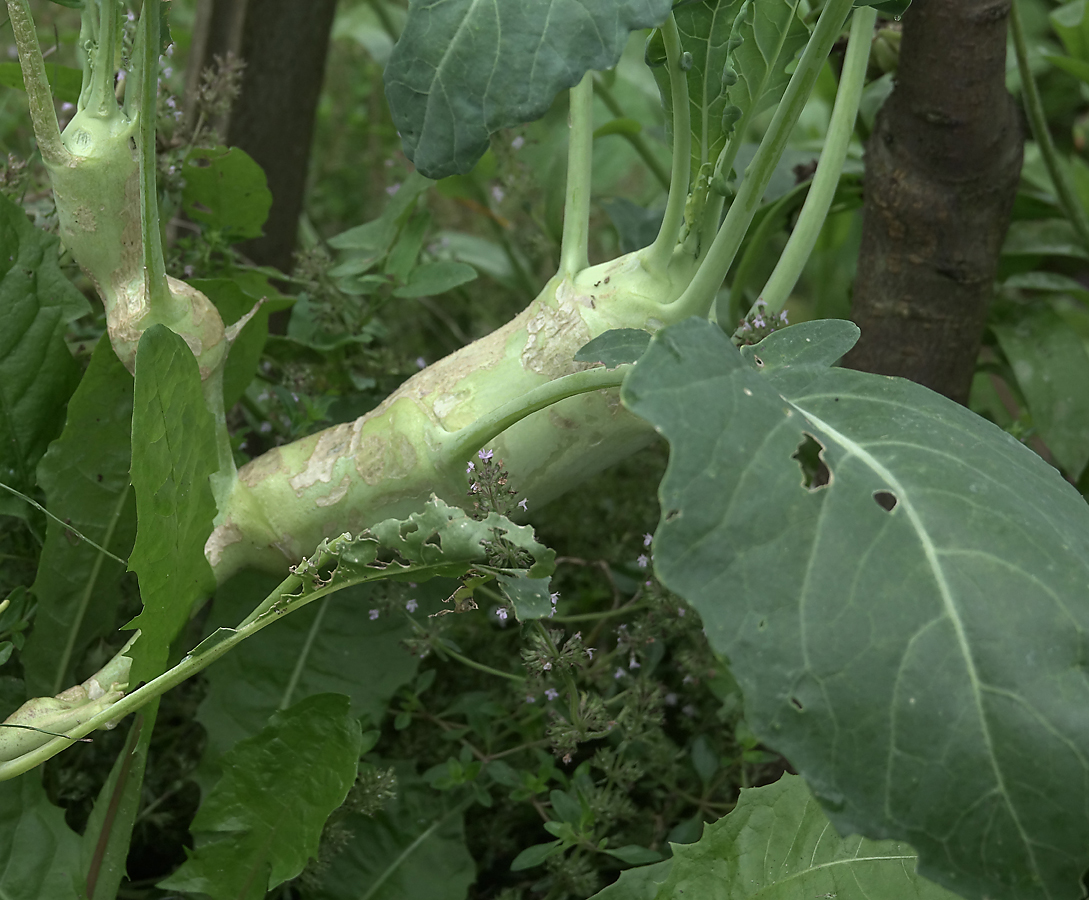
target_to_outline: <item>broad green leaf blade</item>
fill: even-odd
[[[368,716],[372,722],[380,722],[395,691],[414,677],[419,660],[400,644],[413,630],[404,615],[385,614],[372,621],[369,616],[371,589],[363,587],[346,590],[291,615],[237,647],[207,670],[208,690],[196,716],[207,732],[207,744],[201,765],[203,782],[218,769],[219,757],[234,744],[257,733],[277,709],[315,693],[340,693],[349,696],[353,716]],[[217,593],[207,630],[233,626],[255,608],[279,583],[275,577],[246,571],[223,585]],[[427,611],[435,611],[449,591],[446,585],[421,585],[409,596]]]
[[[440,3],[412,0],[406,24],[385,71],[386,95],[406,153],[421,173],[433,179],[470,171],[488,147],[489,136],[497,130],[541,118],[560,91],[575,86],[587,71],[609,69],[617,63],[632,31],[660,24],[668,16],[672,0],[491,0],[450,0]]]
[[[317,855],[322,830],[329,815],[342,804],[357,775],[361,738],[360,723],[350,714],[348,697],[334,694],[315,695],[272,717],[262,733],[237,745],[224,757],[224,776],[203,803],[191,826],[197,842],[185,865],[158,886],[168,890],[202,892],[217,900],[259,900],[271,889],[300,874],[310,858]]]
[[[1089,61],[1089,18],[1084,0],[1072,0],[1053,10],[1049,15],[1050,22],[1068,54],[1078,60]]]
[[[8,900],[75,900],[79,895],[79,838],[65,823],[63,810],[50,805],[41,783],[40,771],[35,771],[14,779],[0,783],[0,896]]]
[[[133,427],[132,481],[138,513],[138,529],[129,567],[138,574],[144,610],[129,624],[143,633],[133,648],[132,681],[137,683],[162,673],[170,644],[188,619],[194,602],[213,588],[212,571],[203,553],[216,510],[208,478],[219,468],[213,420],[206,407],[196,361],[185,341],[162,325],[147,329],[140,341],[136,361]]]
[[[574,358],[576,362],[602,363],[608,368],[614,368],[620,365],[634,363],[644,354],[651,338],[650,333],[639,329],[617,329],[608,331],[589,342],[577,351]]]
[[[838,831],[907,841],[919,850],[921,873],[969,898],[1075,898],[1089,859],[1089,664],[1084,636],[1089,630],[1089,508],[1055,470],[1013,438],[958,405],[908,381],[803,365],[763,372],[734,349],[719,328],[691,319],[659,334],[623,388],[623,401],[671,440],[671,460],[660,490],[663,518],[654,541],[658,577],[698,609],[713,647],[728,658],[746,698],[746,720],[760,738],[786,755],[813,788]],[[827,473],[801,471],[808,434],[820,445]],[[778,343],[808,329],[797,326],[776,333],[753,349],[772,358]]]
[[[673,863],[672,858],[654,864],[641,866],[623,871],[616,882],[594,895],[592,900],[655,900],[661,885],[669,876]]]
[[[159,705],[158,698],[138,712],[129,725],[128,738],[96,800],[81,840],[81,870],[87,877],[87,892],[90,900],[116,900],[118,889],[125,876],[135,819],[143,801],[143,782],[151,739]]]
[[[58,268],[57,238],[35,228],[22,210],[5,197],[0,197],[0,482],[29,495],[34,491],[36,466],[63,423],[65,405],[78,384],[80,372],[63,339],[67,323],[91,311],[88,303]],[[25,516],[30,507],[6,492],[0,492],[0,514]]]
[[[449,805],[449,795],[434,791],[414,773],[412,764],[397,766],[398,796],[386,809],[371,817],[352,814],[344,822],[355,837],[332,861],[312,895],[317,900],[341,900],[349,897],[370,900],[404,900],[411,897],[432,900],[463,900],[476,876],[476,865],[465,845],[462,806]]]
[[[1089,360],[1084,343],[1065,321],[1048,306],[1041,304],[1028,307],[1018,304],[991,326],[1010,365],[1031,412],[1033,425],[1062,469],[1076,481],[1089,461]]]
[[[915,874],[916,855],[909,846],[891,841],[876,842],[856,836],[839,838],[800,777],[787,774],[774,784],[742,791],[734,811],[705,829],[703,837],[695,844],[673,845],[674,855],[668,879],[657,889],[656,900],[690,896],[711,900],[831,898],[838,900],[955,900],[955,895]]]
[[[675,13],[683,50],[692,55],[692,65],[688,72],[688,81],[693,139],[691,176],[694,184],[702,165],[715,163],[726,144],[727,134],[723,127],[723,113],[728,105],[738,107],[742,114],[735,127],[737,135],[743,137],[754,116],[775,104],[782,95],[789,81],[788,66],[808,40],[809,32],[797,14],[797,0],[760,0],[751,4],[753,11],[751,21],[741,26],[739,35],[744,42],[732,52],[732,66],[738,78],[734,85],[724,84],[723,71],[731,57],[728,45],[734,22],[745,0],[700,0],[677,7]],[[672,107],[667,71],[658,67],[654,70],[668,114]]]
[[[82,70],[71,67],[52,64],[47,64],[46,71],[54,96],[58,101],[75,104],[78,102],[81,91],[83,78]],[[19,62],[1,62],[0,67],[0,85],[20,90],[25,90],[21,67]]]
[[[444,293],[454,288],[472,281],[478,277],[475,269],[470,265],[460,262],[440,261],[421,265],[412,271],[407,284],[394,290],[394,295],[403,298],[415,298],[433,296]]]
[[[184,163],[184,178],[183,205],[187,215],[196,221],[221,231],[231,241],[260,237],[273,200],[263,170],[249,155],[239,148],[218,147],[214,149],[198,148],[192,151]]]
[[[46,508],[87,537],[124,559],[130,552],[135,534],[135,499],[130,487],[130,442],[133,402],[133,379],[121,364],[107,339],[97,345],[87,371],[69,404],[67,421],[61,437],[52,443],[38,467],[38,481],[46,493]],[[91,642],[114,632],[119,586],[125,568],[78,538],[58,523],[50,519],[33,591],[38,604],[34,627],[22,654],[26,683],[33,696],[54,695],[87,675],[75,670]]]

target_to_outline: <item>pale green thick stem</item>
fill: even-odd
[[[566,195],[559,273],[563,278],[571,279],[588,266],[589,217],[591,190],[593,132],[593,74],[588,72],[577,86],[570,91],[570,127]]]
[[[648,269],[661,271],[669,264],[681,228],[689,186],[691,159],[691,113],[687,74],[681,67],[682,51],[679,33],[674,16],[670,15],[662,27],[670,81],[673,112],[673,155],[671,179],[666,209],[661,228],[647,258]]]
[[[829,0],[822,13],[755,156],[747,169],[740,189],[702,264],[686,290],[676,302],[680,311],[688,315],[706,316],[733,262],[774,171],[786,147],[791,133],[808,99],[822,67],[840,33],[853,4],[853,0]]]
[[[43,160],[50,166],[61,166],[69,163],[72,157],[63,144],[46,70],[28,0],[7,0],[7,7],[19,55],[24,82],[28,95],[32,124]]]
[[[452,466],[465,460],[511,426],[533,414],[571,397],[595,391],[620,387],[631,366],[625,365],[612,369],[594,368],[555,379],[507,403],[479,419],[469,426],[443,438],[439,467]]]
[[[84,17],[98,13],[96,41],[98,47],[96,56],[91,58],[91,68],[90,89],[87,105],[96,115],[106,118],[116,114],[118,107],[114,85],[116,73],[116,48],[119,37],[119,8],[115,0],[100,0],[96,7],[84,10]]]
[[[152,0],[145,0],[141,16],[137,73],[141,102],[138,117],[138,127],[144,283],[145,295],[155,321],[172,322],[182,318],[186,310],[172,295],[167,280],[159,218],[157,178],[156,117],[158,97],[158,69],[160,30],[160,5]]]
[[[1013,0],[1010,12],[1010,25],[1022,86],[1023,100],[1033,136],[1039,147],[1045,164],[1055,188],[1060,205],[1085,247],[1089,249],[1089,216],[1078,198],[1066,164],[1060,156],[1048,127],[1039,91],[1029,65],[1025,36],[1019,10],[1021,0]]]
[[[825,144],[809,191],[790,239],[760,296],[770,312],[776,313],[782,310],[812,253],[833,201],[853,133],[865,82],[876,12],[871,6],[855,9],[849,42],[836,99]]]

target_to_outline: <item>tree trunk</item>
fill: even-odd
[[[1021,170],[1023,145],[1018,108],[1005,87],[1006,39],[1010,0],[915,0],[905,15],[899,71],[894,91],[879,114],[866,153],[864,229],[851,315],[862,331],[861,341],[844,362],[851,368],[909,378],[962,403],[967,400],[998,263]]]
[[[303,203],[317,105],[320,94],[336,0],[203,0],[198,10],[190,68],[190,86],[195,86],[199,71],[211,63],[214,55],[232,52],[246,62],[240,95],[232,108],[226,130],[227,143],[242,148],[264,169],[274,201],[263,237],[244,243],[240,249],[255,262],[290,272]]]

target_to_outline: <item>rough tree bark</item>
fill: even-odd
[[[289,272],[296,243],[299,216],[302,210],[317,104],[321,90],[336,0],[202,0],[198,8],[190,67],[191,88],[195,87],[195,77],[218,55],[231,51],[246,62],[240,96],[232,108],[226,130],[227,143],[247,151],[264,169],[274,199],[264,237],[243,244],[241,250],[255,262]]]
[[[862,331],[861,341],[845,362],[852,368],[909,378],[963,403],[967,400],[998,263],[1019,178],[1024,148],[1018,109],[1005,87],[1006,39],[1010,0],[915,0],[905,15],[899,71],[894,91],[879,115],[866,152],[864,231],[851,315]]]

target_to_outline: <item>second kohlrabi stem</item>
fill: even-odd
[[[1060,206],[1076,231],[1083,245],[1089,249],[1089,215],[1079,200],[1067,167],[1059,154],[1051,135],[1040,95],[1029,64],[1024,31],[1019,11],[1020,5],[1019,0],[1014,0],[1010,9],[1010,29],[1013,40],[1022,87],[1022,96],[1033,136],[1039,147],[1046,167],[1053,183]]]
[[[591,190],[593,132],[593,76],[589,71],[577,86],[570,90],[570,125],[567,181],[559,273],[563,279],[571,279],[588,266],[589,215]]]
[[[180,319],[186,310],[172,295],[168,286],[159,217],[157,176],[156,120],[157,116],[160,31],[160,4],[155,0],[144,0],[138,40],[136,73],[140,99],[137,140],[140,172],[142,241],[144,260],[144,283],[147,301],[156,320],[166,324]]]
[[[752,161],[746,170],[740,189],[698,271],[682,295],[675,301],[681,314],[706,316],[731,266],[774,171],[785,149],[791,133],[809,97],[818,76],[852,8],[853,0],[829,0],[820,17],[767,131]]]
[[[65,165],[72,157],[63,144],[47,74],[28,0],[7,0],[7,7],[18,51],[23,78],[28,97],[33,128],[43,160],[49,165],[56,166]]]
[[[679,33],[674,16],[670,15],[661,28],[666,51],[668,76],[670,80],[673,121],[673,154],[671,178],[666,209],[661,228],[646,260],[647,268],[654,273],[664,271],[670,261],[681,228],[688,192],[691,161],[691,115],[687,74],[682,67],[682,51]]]
[[[825,143],[811,186],[790,239],[760,296],[771,313],[780,312],[797,282],[814,248],[834,198],[853,133],[866,76],[876,14],[874,7],[862,7],[855,10],[845,61]]]
[[[115,90],[116,64],[116,50],[119,39],[119,19],[120,11],[116,0],[102,0],[83,11],[85,22],[89,16],[96,26],[94,40],[97,50],[87,54],[87,64],[90,68],[89,90],[86,97],[85,107],[97,116],[108,118],[117,114],[118,106]]]

